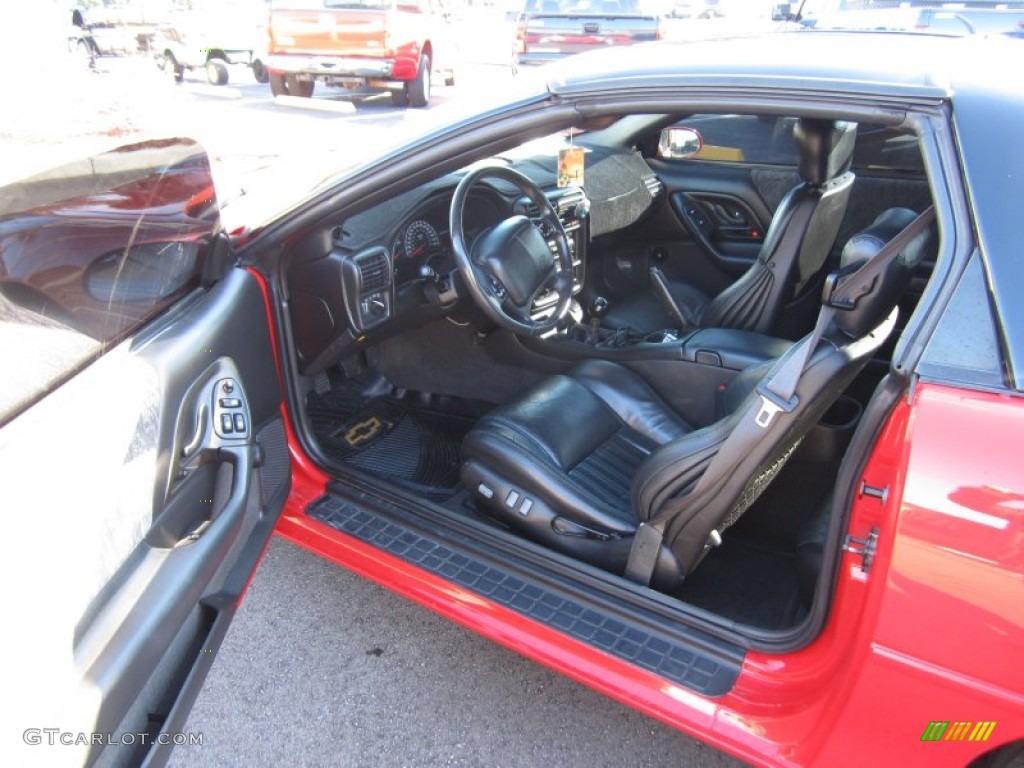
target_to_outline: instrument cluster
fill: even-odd
[[[416,211],[398,230],[391,247],[394,264],[396,285],[420,279],[422,267],[429,267],[439,274],[446,274],[455,268],[448,222],[451,196],[446,196]],[[465,213],[466,236],[470,242],[486,229],[497,224],[507,215],[499,204],[488,194],[471,194],[467,202]]]

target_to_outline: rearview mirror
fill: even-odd
[[[686,127],[674,126],[662,130],[659,141],[658,155],[663,159],[683,159],[692,157],[698,154],[703,146],[703,138],[697,130]]]

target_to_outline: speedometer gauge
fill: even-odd
[[[422,220],[417,220],[410,223],[406,230],[402,240],[404,252],[407,258],[413,258],[440,247],[440,238],[435,228],[427,222]]]

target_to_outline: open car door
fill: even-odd
[[[226,239],[218,234],[219,214],[206,155],[192,142],[175,140],[134,145],[0,189],[0,348],[4,352],[0,407],[0,504],[5,520],[6,647],[1,670],[12,712],[5,712],[4,752],[17,743],[10,764],[160,765],[175,744],[197,743],[202,734],[182,734],[187,714],[271,533],[290,487],[290,464],[281,410],[281,394],[260,280],[233,263]]]

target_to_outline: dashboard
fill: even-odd
[[[455,262],[449,228],[449,210],[459,177],[444,177],[342,220],[298,243],[288,269],[290,309],[301,370],[309,376],[371,344],[457,311],[475,313],[475,303],[471,306]],[[508,184],[485,182],[474,188],[467,197],[463,221],[469,243],[512,215],[525,215],[535,220],[554,252],[554,232],[540,218],[536,206]],[[574,266],[574,293],[582,290],[589,233],[588,200],[580,188],[553,188],[553,179],[545,193],[555,206],[567,236]],[[552,291],[537,298],[532,313],[537,320],[555,310],[558,296]]]

